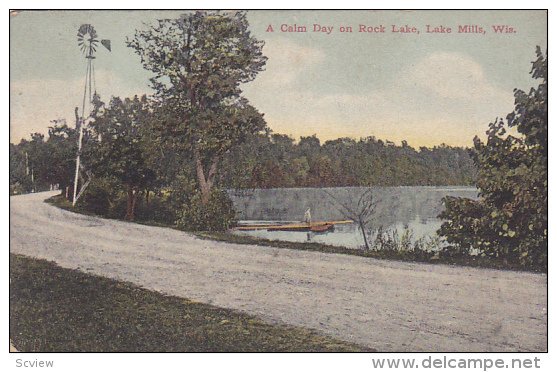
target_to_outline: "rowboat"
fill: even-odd
[[[318,233],[325,232],[332,230],[334,230],[334,224],[325,224],[327,225],[310,226],[310,231]]]

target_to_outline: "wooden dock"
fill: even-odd
[[[257,224],[248,224],[240,225],[234,229],[236,230],[245,231],[263,230],[272,231],[302,231],[325,232],[334,229],[334,225],[345,224],[349,224],[354,222],[350,220],[344,220],[342,221],[318,221],[310,223],[306,223],[302,222],[298,223],[279,223]]]

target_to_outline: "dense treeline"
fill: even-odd
[[[42,133],[33,133],[30,140],[23,139],[17,145],[10,143],[9,149],[10,167],[9,177],[10,187],[10,194],[47,190],[55,185],[62,189],[73,183],[73,176],[75,168],[75,156],[77,149],[77,134],[75,129],[68,126],[65,119],[51,121],[53,125],[49,128],[47,139]]]
[[[239,188],[321,187],[361,186],[440,185],[474,185],[476,171],[467,149],[442,145],[431,148],[422,147],[416,150],[403,141],[400,147],[391,142],[369,137],[357,140],[350,138],[343,138],[327,141],[322,144],[317,136],[303,137],[296,143],[292,137],[280,134],[263,134],[252,137],[249,141],[234,149],[224,161],[221,183],[224,187]]]
[[[379,186],[474,185],[476,170],[468,149],[443,145],[430,148],[422,147],[415,149],[403,141],[401,146],[372,137],[358,139],[343,138],[321,142],[317,136],[302,137],[297,142],[290,136],[269,132],[251,136],[243,143],[232,149],[223,157],[221,171],[216,180],[219,187],[224,188],[338,187],[347,186]],[[86,136],[85,163],[95,170],[96,178],[112,177],[118,179],[127,186],[126,192],[153,191],[169,189],[186,179],[195,179],[195,164],[187,152],[180,153],[171,143],[161,144],[160,138],[152,139],[157,133],[146,120],[130,121],[129,128],[120,124],[123,120],[118,115],[136,115],[143,109],[147,118],[146,97],[120,100],[116,96],[104,109],[104,114],[91,124]],[[75,164],[76,130],[56,121],[49,129],[48,137],[37,133],[15,145],[10,143],[10,184],[22,191],[40,190],[56,183],[62,189],[72,184]],[[104,136],[105,140],[101,142],[93,139]]]
[[[400,147],[391,142],[370,137],[358,139],[342,138],[321,143],[317,136],[303,137],[297,142],[290,136],[273,133],[264,133],[251,136],[245,142],[230,150],[222,159],[221,171],[216,180],[216,185],[221,188],[337,187],[348,186],[374,186],[473,185],[477,173],[468,149],[443,145],[430,148],[422,147],[416,150],[404,142]],[[118,180],[126,186],[125,192],[135,195],[148,191],[153,193],[179,188],[185,193],[195,190],[195,165],[192,157],[186,152],[180,152],[171,144],[161,144],[160,138],[152,140],[156,133],[145,120],[142,126],[131,120],[129,128],[120,124],[119,115],[136,115],[141,105],[146,105],[146,97],[120,100],[116,96],[105,109],[105,114],[91,124],[86,136],[85,153],[85,164],[94,170],[95,178]],[[64,123],[51,126],[48,137],[37,133],[33,134],[31,140],[22,140],[18,145],[10,144],[10,183],[13,189],[22,192],[47,189],[51,185],[58,185],[62,189],[73,184],[77,131]],[[100,136],[104,141],[94,140]]]

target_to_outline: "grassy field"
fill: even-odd
[[[278,324],[269,324],[246,314],[151,291],[129,284],[60,267],[51,262],[10,254],[10,338],[18,350],[30,352],[344,352],[373,351],[357,345],[336,340],[307,329]]]
[[[372,250],[354,249],[311,242],[294,242],[271,240],[243,235],[236,235],[229,232],[189,232],[203,239],[213,240],[240,244],[244,244],[310,251],[314,251],[326,253],[343,254],[380,259],[437,264],[478,267],[506,270],[527,271],[539,272],[540,270],[521,266],[517,264],[509,262],[504,259],[496,259],[492,257],[476,256],[461,254],[454,254],[450,252],[438,253],[430,251],[420,250]],[[46,202],[63,209],[74,212],[89,215],[95,214],[84,210],[78,206],[74,208],[62,195],[49,198]],[[167,225],[151,221],[135,221],[136,223],[177,229],[175,225]]]

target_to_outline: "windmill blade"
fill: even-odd
[[[89,32],[89,30],[93,27],[89,24],[83,24],[79,27],[78,32],[78,33],[83,34],[85,34]]]
[[[101,39],[101,44],[109,51],[111,51],[111,41],[107,39],[103,39],[102,41]]]
[[[90,58],[92,55],[92,53],[96,51],[96,46],[99,41],[97,38],[97,34],[93,26],[89,24],[82,24],[78,30],[77,36],[78,44],[83,53],[88,53]]]

